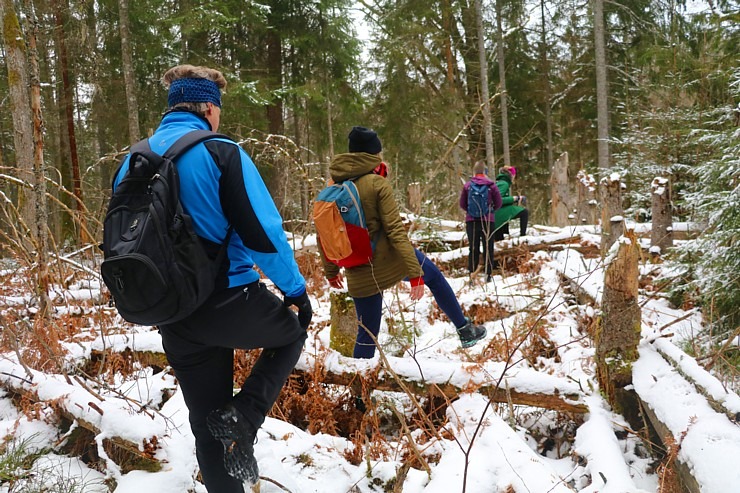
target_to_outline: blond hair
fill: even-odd
[[[207,79],[215,82],[221,91],[226,87],[227,83],[226,79],[220,71],[203,66],[195,66],[187,64],[183,64],[170,68],[163,76],[161,80],[167,90],[175,80],[186,78],[198,78]]]

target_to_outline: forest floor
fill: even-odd
[[[528,236],[496,243],[501,267],[490,283],[467,274],[463,224],[416,220],[412,238],[426,247],[430,257],[444,270],[466,314],[487,328],[487,337],[470,349],[461,349],[455,331],[429,293],[417,303],[410,300],[406,282],[385,292],[379,354],[373,360],[353,360],[331,349],[330,294],[315,253],[315,237],[292,238],[315,312],[303,356],[259,434],[255,452],[260,468],[262,492],[466,492],[470,493],[629,492],[663,493],[689,491],[697,485],[702,492],[729,493],[740,483],[740,439],[737,371],[708,373],[691,355],[704,354],[701,335],[706,332],[705,314],[685,300],[683,306],[672,305],[666,286],[671,276],[671,262],[639,262],[642,330],[638,361],[633,365],[633,387],[646,408],[665,428],[635,427],[606,404],[596,380],[592,336],[598,318],[604,266],[598,252],[599,237],[594,227],[560,228],[533,226]],[[203,493],[182,395],[164,357],[157,330],[123,323],[109,303],[96,272],[98,259],[87,248],[67,255],[54,262],[52,298],[55,310],[50,323],[34,317],[33,272],[19,263],[4,261],[0,276],[0,323],[3,329],[0,351],[0,492]],[[234,362],[238,382],[247,375],[257,353],[238,352]]]

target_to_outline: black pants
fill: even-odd
[[[520,224],[520,236],[525,236],[526,234],[528,222],[528,209],[524,209],[511,218],[513,219],[519,218]],[[507,222],[496,230],[494,234],[494,240],[499,241],[504,239],[504,235],[509,233],[509,222]]]
[[[160,327],[165,354],[174,371],[189,411],[189,420],[196,442],[196,454],[206,489],[211,493],[244,493],[242,483],[228,475],[223,464],[223,444],[212,437],[206,426],[206,417],[213,410],[231,402],[256,428],[260,427],[300,356],[307,333],[300,327],[296,315],[262,284],[256,282],[245,286],[227,289],[216,293],[191,316],[181,322]],[[233,363],[234,349],[251,349],[265,348],[237,395],[233,397]]]
[[[466,222],[466,231],[469,243],[468,271],[472,273],[477,269],[479,264],[482,250],[483,257],[485,264],[485,274],[490,275],[495,268],[494,257],[494,236],[493,231],[495,223],[480,219]]]

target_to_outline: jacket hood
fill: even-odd
[[[510,184],[512,183],[512,179],[510,174],[505,172],[501,173],[499,173],[496,178],[496,181],[505,181],[509,183]]]
[[[331,161],[329,169],[331,177],[334,181],[342,181],[354,178],[370,173],[380,164],[381,160],[380,156],[376,154],[370,154],[362,152],[356,153],[344,153],[335,155]]]
[[[477,184],[490,185],[495,183],[487,176],[483,175],[482,175],[476,175],[471,178],[472,182]]]

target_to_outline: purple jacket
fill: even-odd
[[[459,204],[462,209],[466,211],[466,222],[470,222],[476,220],[471,215],[467,213],[469,190],[472,182],[479,184],[485,184],[489,186],[489,201],[493,206],[493,210],[501,209],[502,203],[501,195],[494,181],[481,174],[472,177],[464,186],[460,197]],[[492,211],[487,217],[487,220],[492,223],[494,222],[494,215]]]

